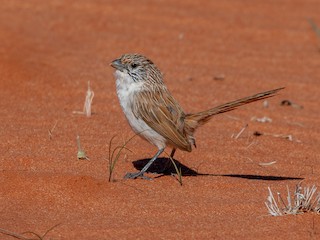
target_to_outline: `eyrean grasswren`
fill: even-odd
[[[280,88],[260,93],[224,104],[215,107],[208,110],[195,113],[185,113],[178,102],[175,100],[165,85],[160,71],[153,62],[144,56],[139,54],[125,54],[112,62],[111,66],[115,68],[116,88],[121,107],[133,131],[146,140],[158,148],[157,152],[142,169],[140,172],[126,174],[124,178],[143,178],[150,179],[144,176],[144,174],[150,166],[159,156],[164,150],[168,146],[172,148],[171,157],[173,158],[176,149],[191,152],[192,146],[196,146],[194,135],[196,129],[208,121],[215,115],[233,110],[238,107],[249,103],[271,97],[284,88]]]

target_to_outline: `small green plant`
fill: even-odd
[[[182,178],[182,171],[180,166],[179,169],[175,162],[173,158],[172,157],[168,155],[176,171],[178,177],[177,179],[181,186],[183,185]]]
[[[78,134],[76,139],[77,141],[77,145],[78,149],[77,156],[78,160],[90,160],[88,156],[86,155],[85,151],[81,148],[80,139],[79,135]]]
[[[122,152],[125,150],[132,152],[129,148],[127,148],[128,143],[136,136],[140,134],[141,132],[134,135],[123,143],[124,144],[118,145],[113,149],[112,148],[114,138],[115,140],[116,135],[111,138],[109,142],[108,157],[108,162],[109,176],[108,181],[111,182],[113,177],[113,174],[116,164],[120,157]],[[182,186],[182,171],[180,166],[179,169],[175,162],[171,156],[167,154],[171,161],[176,171],[178,177],[177,181],[178,180],[181,186]]]
[[[287,189],[287,201],[284,200],[279,192],[277,192],[277,201],[274,196],[269,186],[268,188],[269,194],[265,203],[266,206],[270,215],[274,216],[293,215],[300,214],[306,212],[311,212],[320,213],[320,192],[315,197],[316,190],[318,189],[314,185],[310,187],[306,187],[302,188],[300,184],[296,185],[296,187],[292,197],[288,186]]]
[[[117,146],[113,149],[112,150],[112,145],[114,138],[115,140],[116,135],[111,138],[109,144],[108,161],[109,173],[109,177],[108,181],[111,182],[113,174],[114,169],[117,162],[118,161],[123,150],[128,150],[126,151],[133,152],[128,148],[126,147],[129,142],[138,134],[136,134],[122,144]]]

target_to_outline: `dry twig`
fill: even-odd
[[[16,233],[5,229],[0,228],[0,232],[5,235],[11,236],[17,239],[24,240],[44,240],[47,234],[55,228],[61,224],[59,223],[50,228],[41,236],[40,234],[30,231],[25,232],[21,234]],[[33,235],[33,237],[26,237],[22,235],[26,235],[27,234]],[[37,238],[34,238],[35,237]]]
[[[57,119],[54,125],[51,129],[48,130],[49,138],[51,140],[53,136],[53,132],[58,122],[58,121]]]
[[[234,135],[230,136],[235,138],[233,139],[238,139],[243,132],[245,131],[248,126],[248,124],[246,124],[239,132],[235,137],[234,136]]]

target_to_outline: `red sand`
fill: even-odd
[[[320,116],[319,112],[320,44],[306,19],[311,18],[320,26],[320,1],[201,1],[159,1],[152,3],[148,1],[38,1],[34,0],[24,1],[11,0],[2,2],[0,8],[0,89],[1,93],[0,110],[1,117],[0,134],[0,227],[17,233],[32,231],[41,234],[56,224],[61,224],[49,232],[46,239],[315,239],[319,234],[320,217],[311,213],[296,216],[270,217],[264,204],[268,193],[267,187],[285,193],[287,184],[292,190],[300,180],[291,178],[304,178],[303,186],[315,184],[319,187],[320,159]],[[110,139],[115,135],[117,144],[133,136],[118,103],[112,69],[108,63],[128,51],[141,53],[152,59],[164,73],[167,86],[187,112],[200,111],[221,103],[262,91],[284,86],[285,90],[279,95],[269,100],[269,108],[263,108],[261,101],[217,117],[198,131],[196,135],[198,148],[191,153],[177,151],[176,159],[189,168],[209,175],[183,176],[183,187],[172,176],[148,175],[156,178],[152,181],[121,179],[126,172],[136,170],[131,163],[152,156],[157,149],[137,137],[127,146],[134,151],[121,157],[115,169],[114,182],[108,183],[108,147]],[[73,110],[82,110],[88,80],[95,93],[92,118],[73,114]],[[77,160],[76,134],[91,161]],[[273,134],[293,135],[293,141],[272,136],[252,137],[254,131]],[[260,123],[249,120],[255,116],[272,118],[272,123]],[[279,105],[283,99],[302,105],[303,109]],[[231,134],[237,134],[247,122],[250,127],[237,139],[231,138]],[[258,163],[276,161],[274,165],[261,167]],[[48,132],[58,120],[50,140]],[[0,239],[14,239],[1,233]],[[224,75],[222,80],[214,79]]]

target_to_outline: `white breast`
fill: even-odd
[[[118,70],[117,69],[115,73],[117,94],[119,99],[120,104],[125,115],[130,125],[135,133],[139,133],[139,135],[154,145],[159,149],[165,148],[166,144],[166,139],[151,128],[141,119],[135,117],[132,111],[131,106],[133,101],[134,93],[138,91],[142,88],[143,83],[139,82],[134,82],[129,75]]]

